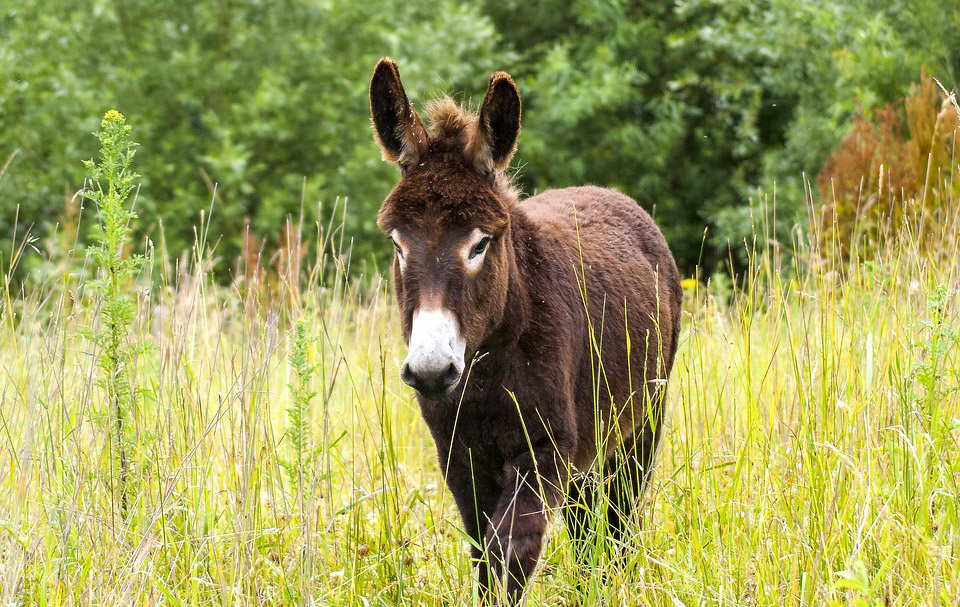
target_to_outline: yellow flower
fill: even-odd
[[[682,289],[687,290],[691,290],[696,288],[699,282],[694,278],[686,278],[681,281],[681,285]]]
[[[103,122],[115,121],[124,122],[124,116],[120,112],[115,109],[111,109],[104,115]]]

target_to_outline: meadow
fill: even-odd
[[[397,372],[405,351],[387,279],[351,268],[351,237],[336,222],[307,228],[273,261],[247,254],[228,284],[217,279],[217,243],[201,221],[192,253],[177,259],[158,242],[135,242],[123,228],[135,196],[134,179],[114,197],[114,217],[87,200],[78,221],[103,224],[100,254],[75,246],[77,229],[62,229],[43,243],[27,237],[6,253],[0,319],[0,604],[7,606],[471,605],[475,595],[465,537],[415,400]],[[644,499],[642,521],[615,565],[598,549],[585,571],[574,564],[561,519],[556,516],[542,566],[527,599],[529,605],[960,605],[960,310],[960,212],[950,177],[940,177],[937,208],[907,199],[895,225],[839,244],[810,193],[808,226],[794,229],[792,242],[777,242],[765,229],[776,210],[776,196],[759,194],[752,205],[754,236],[741,244],[748,268],[735,279],[725,272],[685,279],[684,327],[668,400],[669,416],[655,474]],[[50,252],[25,284],[14,279],[15,265],[31,246]]]

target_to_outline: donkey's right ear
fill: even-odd
[[[401,82],[396,63],[388,57],[383,57],[377,64],[370,85],[370,95],[371,113],[374,135],[381,148],[384,159],[398,164],[402,171],[417,163],[419,158],[426,153],[428,144],[427,133],[418,115],[408,100]]]
[[[469,136],[465,152],[482,175],[506,169],[515,153],[520,130],[521,104],[519,93],[511,77],[505,72],[498,72],[492,76],[474,128]]]

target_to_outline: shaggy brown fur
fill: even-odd
[[[421,306],[440,306],[454,312],[466,345],[467,370],[452,395],[435,397],[417,394],[423,416],[434,439],[447,482],[461,513],[466,531],[484,549],[474,549],[482,590],[494,583],[512,600],[518,598],[538,562],[551,510],[566,504],[565,516],[575,541],[583,540],[592,503],[591,472],[603,468],[609,485],[608,533],[618,538],[650,472],[660,433],[664,394],[679,339],[681,294],[677,268],[663,236],[648,214],[627,196],[609,189],[582,187],[552,190],[520,202],[504,171],[514,153],[520,124],[520,97],[508,74],[494,74],[478,115],[444,98],[427,107],[430,129],[425,147],[408,142],[424,126],[406,99],[394,61],[383,58],[373,75],[371,98],[374,129],[386,157],[399,163],[404,175],[382,205],[377,222],[385,232],[404,235],[404,269],[394,260],[393,277],[405,338],[409,340],[414,312]],[[476,227],[493,236],[480,268],[474,275],[466,271],[455,254]]]

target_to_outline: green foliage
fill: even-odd
[[[697,262],[704,225],[720,209],[741,205],[745,190],[760,177],[759,133],[767,133],[772,123],[783,119],[778,112],[761,122],[760,108],[770,103],[773,92],[760,81],[760,72],[767,61],[755,40],[734,40],[741,24],[764,12],[749,2],[698,1],[661,3],[554,3],[553,9],[565,14],[545,41],[528,45],[523,68],[529,100],[520,152],[523,179],[530,190],[589,182],[615,187],[637,198],[659,220],[682,264],[689,269]],[[527,32],[510,29],[509,23],[523,23],[518,14],[505,13],[499,23],[508,39],[522,44]]]
[[[127,205],[139,176],[130,169],[137,145],[130,140],[131,127],[125,123],[125,117],[116,110],[109,110],[95,135],[100,142],[100,162],[85,161],[84,165],[91,175],[93,186],[84,192],[96,205],[101,226],[96,238],[98,245],[88,247],[88,253],[99,265],[98,278],[88,282],[86,286],[99,296],[101,323],[99,328],[86,333],[97,349],[101,376],[98,382],[104,389],[112,424],[116,431],[114,437],[119,501],[125,515],[128,509],[129,449],[128,431],[124,424],[135,406],[136,398],[132,392],[130,379],[140,346],[128,342],[128,333],[137,313],[136,305],[126,288],[143,263],[143,256],[124,256],[130,233],[130,222],[138,216]]]
[[[777,215],[764,230],[788,245],[790,230],[803,218],[804,178],[812,182],[856,115],[904,97],[924,66],[949,89],[957,87],[960,64],[960,7],[933,0],[838,2],[827,0],[668,0],[664,2],[468,0],[425,3],[376,0],[361,3],[330,0],[255,2],[248,0],[181,2],[176,0],[70,3],[59,0],[23,0],[0,8],[0,162],[19,150],[0,183],[0,239],[45,233],[83,179],[72,159],[93,154],[85,137],[106,104],[120,108],[137,123],[143,181],[137,205],[142,219],[137,229],[158,239],[162,223],[167,250],[176,256],[192,246],[201,209],[208,209],[216,186],[216,202],[209,220],[209,243],[216,243],[221,278],[235,268],[247,217],[269,263],[288,215],[327,222],[337,197],[348,198],[346,232],[353,240],[354,268],[388,252],[375,227],[375,210],[398,176],[393,168],[381,161],[368,129],[367,84],[374,61],[387,53],[398,59],[411,100],[418,103],[443,90],[476,100],[491,70],[508,69],[518,80],[524,100],[524,126],[516,165],[526,192],[587,182],[620,188],[655,213],[687,273],[702,256],[706,276],[730,256],[746,265],[743,239],[756,227],[748,202],[759,186],[770,193],[777,182]]]
[[[131,230],[130,222],[138,216],[133,210],[125,207],[136,186],[135,182],[140,176],[130,170],[136,146],[129,138],[131,127],[125,123],[125,118],[117,110],[110,110],[102,119],[100,130],[94,134],[100,142],[100,160],[98,164],[91,160],[85,161],[84,165],[91,177],[94,187],[85,191],[85,197],[96,204],[100,224],[97,236],[98,246],[89,246],[88,253],[99,263],[104,277],[90,282],[88,286],[105,298],[122,303],[110,305],[117,308],[116,314],[106,314],[119,327],[126,327],[132,320],[132,304],[129,296],[121,292],[121,281],[130,278],[140,267],[143,261],[142,255],[124,258],[123,248],[127,243]]]
[[[802,218],[803,176],[812,179],[843,134],[856,109],[888,103],[905,94],[911,82],[919,78],[921,65],[936,56],[919,50],[939,48],[939,43],[926,38],[923,48],[913,44],[926,19],[904,4],[773,0],[676,0],[658,3],[602,2],[547,2],[532,10],[522,2],[488,2],[488,8],[506,41],[514,45],[522,58],[515,70],[524,80],[525,106],[524,132],[519,149],[522,182],[531,190],[589,182],[616,187],[638,199],[660,222],[682,267],[689,272],[701,257],[708,270],[727,256],[728,242],[740,264],[747,262],[742,242],[755,228],[747,202],[759,186],[771,192],[778,182],[776,236],[789,244],[788,231]],[[959,64],[955,55],[943,54],[934,74],[954,73]],[[701,247],[704,227],[709,227],[706,247]],[[536,19],[526,19],[527,11],[535,11]]]
[[[837,579],[833,586],[838,590],[847,590],[857,595],[864,595],[869,596],[877,590],[871,586],[866,566],[862,561],[856,560],[848,568],[836,573]],[[865,598],[857,598],[845,603],[854,607],[883,607],[884,602],[878,598],[875,602]],[[830,601],[829,607],[840,607],[845,604],[837,601]]]
[[[939,284],[929,293],[927,307],[933,318],[919,322],[923,337],[912,345],[922,348],[923,356],[914,363],[913,369],[917,382],[922,389],[922,395],[913,393],[913,398],[919,404],[925,405],[929,426],[929,436],[938,442],[943,442],[945,436],[950,432],[948,426],[952,420],[942,420],[941,403],[953,397],[960,389],[960,369],[944,363],[949,353],[960,344],[960,333],[950,322],[949,311],[957,297],[957,289],[948,289],[944,284]]]
[[[291,403],[287,410],[288,421],[286,437],[290,445],[290,458],[281,462],[287,472],[291,485],[297,488],[299,493],[303,493],[305,480],[312,481],[309,477],[305,479],[311,464],[317,453],[313,446],[310,429],[311,423],[311,401],[318,393],[311,389],[311,381],[314,375],[314,366],[310,361],[310,340],[307,336],[307,322],[302,318],[296,321],[293,330],[288,361],[295,378],[289,385],[291,396]]]
[[[226,269],[231,270],[241,247],[244,219],[250,217],[252,230],[266,242],[269,256],[287,214],[298,215],[303,201],[310,227],[319,199],[331,210],[337,197],[349,197],[348,233],[355,238],[356,259],[365,259],[384,248],[375,226],[375,211],[397,177],[395,169],[381,161],[370,132],[367,87],[372,67],[383,54],[399,60],[412,98],[422,100],[461,81],[480,82],[493,70],[502,67],[493,27],[473,5],[448,0],[427,4],[385,0],[370,1],[184,2],[176,0],[76,3],[48,0],[23,0],[0,8],[0,154],[7,158],[12,146],[21,150],[0,186],[1,236],[11,232],[13,204],[21,203],[29,220],[49,227],[65,195],[77,190],[83,175],[71,169],[75,158],[92,155],[83,135],[96,127],[90,117],[99,115],[106,104],[121,109],[138,127],[138,165],[144,176],[138,200],[142,230],[158,238],[161,220],[168,250],[175,256],[192,247],[200,210],[209,208],[215,184],[217,194],[208,230]]]

